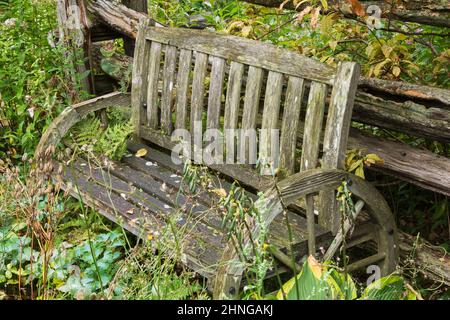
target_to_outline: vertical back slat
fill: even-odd
[[[161,104],[161,128],[166,134],[170,134],[172,131],[172,106],[174,86],[175,73],[177,53],[177,48],[173,46],[167,45],[166,47],[164,63],[163,76],[163,82]]]
[[[207,129],[213,129],[211,128],[217,129],[219,128],[220,116],[221,102],[225,69],[225,60],[221,58],[217,57],[211,57],[212,63],[210,80],[209,95],[208,99],[207,122]]]
[[[140,127],[145,118],[145,109],[142,105],[146,102],[147,86],[147,73],[149,60],[150,46],[150,42],[145,39],[146,28],[149,26],[149,19],[142,19],[140,22],[136,43],[135,63],[133,65],[132,90],[131,89],[132,112],[133,123],[136,137],[140,137]]]
[[[262,172],[269,173],[266,166],[269,160],[277,161],[278,154],[278,150],[272,150],[272,134],[271,129],[277,129],[279,116],[280,104],[281,99],[283,74],[269,70],[265,94],[262,124],[262,130],[260,138],[260,149],[259,153],[262,166]],[[277,168],[278,163],[272,162],[273,170]]]
[[[177,86],[176,109],[176,129],[185,129],[186,127],[187,100],[188,95],[189,77],[191,65],[192,52],[189,50],[181,49],[179,57],[179,66],[177,78]]]
[[[191,132],[194,132],[194,123],[202,120],[202,116],[204,99],[204,83],[207,67],[207,61],[208,57],[205,53],[196,52],[195,55],[196,55],[194,71],[192,89],[191,109],[190,122]]]
[[[244,66],[240,63],[235,62],[231,62],[229,75],[227,89],[225,105],[224,116],[224,129],[233,129],[237,128],[239,109],[241,94],[242,81]]]
[[[291,76],[288,81],[284,111],[282,123],[280,143],[280,167],[285,169],[288,175],[294,172],[295,164],[295,153],[298,127],[304,86],[304,80],[300,78]]]
[[[322,167],[326,169],[335,168],[344,169],[344,164],[348,137],[354,100],[360,74],[360,68],[357,63],[349,62],[345,62],[340,64],[338,68],[332,93],[328,113],[324,138],[323,151]],[[319,222],[334,233],[338,230],[340,218],[334,191],[321,193]]]
[[[161,52],[162,45],[160,43],[152,41],[151,45],[150,54],[148,66],[148,79],[147,102],[147,122],[150,128],[157,129],[158,121],[158,82],[160,66]]]
[[[305,120],[303,143],[301,162],[301,171],[313,169],[317,167],[319,154],[320,141],[327,91],[327,85],[312,81],[310,89]],[[308,195],[305,197],[307,220],[308,242],[308,248],[309,254],[314,255],[315,253],[315,217],[314,200],[313,195]]]
[[[244,73],[244,66],[243,64],[232,61],[230,66],[230,70],[228,80],[225,104],[224,117],[225,140],[227,163],[234,163],[235,155],[234,140],[235,142],[234,131],[228,131],[228,129],[237,129],[239,112],[241,93],[243,73]]]
[[[319,158],[320,138],[324,114],[325,105],[327,93],[327,86],[324,84],[316,82],[312,82],[311,85],[308,100],[308,105],[306,113],[304,129],[302,154],[301,161],[301,171],[306,170],[317,168],[318,156]]]
[[[245,91],[243,112],[242,123],[241,128],[245,130],[250,129],[256,129],[256,120],[258,111],[260,96],[263,77],[263,71],[261,68],[250,66],[248,72],[246,87]],[[249,157],[249,141],[246,139],[241,139],[239,144],[241,160],[244,164],[248,163]]]

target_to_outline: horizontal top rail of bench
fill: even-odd
[[[271,44],[229,35],[215,33],[203,30],[153,27],[149,26],[145,35],[145,39],[165,44],[175,46],[182,49],[192,50],[253,66],[262,68],[278,72],[285,74],[333,85],[335,72],[334,68],[328,66],[295,52],[275,46]]]

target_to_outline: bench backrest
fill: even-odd
[[[193,123],[206,119],[206,128],[216,128],[221,130],[237,128],[248,129],[279,129],[280,166],[290,174],[301,170],[317,168],[322,144],[321,166],[325,168],[342,168],[344,160],[354,98],[359,77],[359,65],[351,62],[341,63],[337,70],[294,52],[261,42],[212,32],[173,28],[161,28],[149,26],[149,21],[141,21],[137,39],[133,69],[132,98],[133,116],[137,136],[170,148],[168,138],[174,129],[194,130]],[[268,153],[272,145],[271,136],[260,137],[258,150],[261,158]],[[323,119],[326,113],[327,117],[323,134]],[[301,141],[301,155],[296,149]],[[245,148],[245,138],[239,147]]]

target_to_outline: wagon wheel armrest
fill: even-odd
[[[82,120],[86,115],[106,108],[112,106],[127,107],[131,107],[131,98],[128,93],[116,92],[115,92],[88,100],[82,102],[68,107],[51,123],[42,136],[35,152],[35,158],[37,159],[44,155],[47,149],[51,146],[56,146],[65,135],[74,125]]]

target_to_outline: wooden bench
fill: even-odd
[[[142,157],[131,156],[99,166],[94,166],[82,157],[64,170],[64,186],[77,184],[71,193],[138,236],[145,236],[167,227],[169,213],[183,208],[176,226],[190,229],[184,240],[181,262],[208,279],[214,298],[234,298],[238,293],[246,266],[236,248],[236,238],[225,231],[218,204],[221,199],[210,190],[192,195],[182,185],[183,163],[174,162],[172,151],[181,143],[171,136],[174,130],[184,129],[195,136],[195,123],[205,123],[202,133],[207,129],[219,129],[225,141],[224,155],[236,161],[235,150],[227,149],[227,129],[257,129],[259,161],[269,166],[274,164],[266,161],[274,150],[273,137],[258,133],[273,129],[279,129],[279,164],[271,169],[277,170],[275,176],[261,175],[261,167],[257,168],[246,155],[243,164],[204,163],[215,175],[213,180],[227,193],[231,190],[233,181],[239,181],[261,215],[258,224],[254,217],[246,217],[249,227],[239,242],[244,251],[264,228],[268,228],[267,239],[273,246],[272,254],[288,267],[292,267],[286,254],[294,252],[297,262],[308,253],[322,259],[331,259],[344,242],[347,249],[358,246],[366,249],[367,253],[351,259],[347,267],[350,271],[378,263],[383,274],[392,273],[398,260],[397,229],[389,207],[378,191],[366,181],[343,170],[353,104],[360,67],[355,63],[343,63],[333,72],[307,57],[264,43],[211,32],[169,28],[153,28],[148,20],[141,20],[136,44],[131,95],[123,93],[113,93],[69,107],[52,123],[44,134],[36,152],[38,158],[48,154],[74,124],[90,113],[112,106],[131,106],[135,129],[133,138],[127,145],[131,155],[144,148],[148,152]],[[344,184],[351,193],[355,206],[350,212],[351,218],[342,219],[336,198],[336,190]],[[296,144],[299,125],[305,126],[302,146]],[[250,147],[245,139],[237,139],[237,149],[245,151]],[[196,160],[198,143],[187,141],[195,147],[190,160]]]

